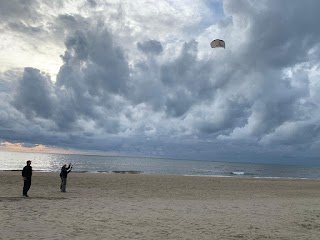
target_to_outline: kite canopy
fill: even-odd
[[[212,49],[213,48],[217,48],[220,47],[225,48],[225,42],[224,41],[219,39],[217,39],[213,40],[210,44]]]

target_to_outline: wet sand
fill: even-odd
[[[20,172],[0,171],[0,239],[84,239],[191,239],[211,239],[299,239],[318,240],[320,235],[320,181],[306,180],[260,179],[172,176],[135,174],[73,173],[69,174],[66,193],[60,193],[59,188],[60,182],[59,173],[46,173],[34,172],[31,187],[28,198],[21,197],[23,183]]]

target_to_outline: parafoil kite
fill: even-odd
[[[225,48],[225,42],[224,41],[219,39],[217,39],[213,40],[210,44],[212,49],[213,48],[217,48],[220,47]]]

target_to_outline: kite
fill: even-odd
[[[225,48],[225,43],[224,41],[219,39],[217,39],[213,40],[210,44],[212,49],[213,48],[217,48],[222,47],[220,48]]]

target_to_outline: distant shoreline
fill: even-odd
[[[112,171],[97,171],[93,172],[89,171],[71,171],[74,173],[108,173],[125,174],[140,174],[144,173],[141,171],[127,170],[129,171],[119,171],[116,170]],[[33,172],[38,172],[42,173],[44,172],[51,173],[55,173],[60,171],[54,171],[38,170],[33,170]],[[19,170],[13,169],[15,170],[0,170],[0,172],[18,172],[23,170]]]
[[[221,178],[242,179],[258,179],[269,180],[267,179],[274,180],[297,180],[316,181],[320,181],[320,179],[316,178],[304,178],[282,177],[259,177],[247,175],[229,175],[231,176],[223,175],[192,175],[184,174],[186,175],[172,174],[163,174],[145,173],[141,171],[135,171],[131,170],[125,171],[117,171],[116,170],[112,171],[72,171],[72,173],[79,174],[105,174],[130,175],[134,175],[165,176],[171,176],[186,177],[217,178]],[[59,173],[59,171],[58,171],[57,171],[35,170],[34,173]],[[0,170],[0,174],[2,172],[20,172],[23,170]]]

